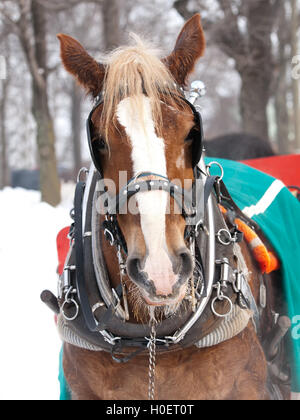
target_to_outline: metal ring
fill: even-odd
[[[220,229],[217,234],[217,237],[219,241],[222,245],[229,246],[231,244],[232,240],[232,239],[231,235],[229,231],[225,229]],[[228,234],[228,241],[223,240],[221,236],[222,233],[226,233],[227,236]]]
[[[211,167],[214,165],[218,166],[220,168],[221,172],[221,176],[219,177],[218,177],[220,182],[223,179],[224,175],[224,170],[221,164],[215,161],[212,162],[207,165],[207,171],[209,176],[211,176],[210,171]]]
[[[68,299],[70,300],[65,300],[62,306],[61,311],[65,320],[69,321],[73,321],[78,317],[79,311],[79,306],[75,300],[73,299]],[[76,312],[74,316],[73,317],[69,317],[65,314],[64,309],[66,304],[71,304],[71,303],[75,306],[76,310]]]
[[[86,177],[89,172],[89,170],[85,167],[84,167],[80,169],[77,176],[77,183],[80,182],[81,178],[81,175],[84,174],[85,174]]]
[[[214,298],[211,304],[211,309],[212,311],[217,317],[224,318],[231,314],[231,313],[233,309],[233,304],[231,300],[231,299],[224,295],[223,294],[222,298],[218,297],[218,296]],[[226,300],[230,303],[230,307],[228,312],[224,314],[222,314],[218,313],[215,309],[215,302],[218,301],[224,301],[222,300]]]
[[[99,302],[95,304],[92,308],[93,315],[96,311],[96,310],[100,308],[105,306],[104,302]]]
[[[106,228],[104,231],[104,233],[105,237],[107,233],[110,236],[110,240],[109,241],[111,246],[113,246],[115,242],[115,239],[113,235],[110,230]]]

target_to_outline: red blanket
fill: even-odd
[[[286,186],[296,186],[300,188],[300,154],[296,155],[286,155],[264,158],[243,161],[243,163],[281,180]]]
[[[67,228],[62,229],[57,236],[57,248],[59,265],[58,266],[58,272],[60,276],[63,272],[65,262],[70,246],[70,239],[67,237],[69,233],[70,229],[70,227],[65,227]]]

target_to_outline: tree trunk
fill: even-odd
[[[58,177],[55,153],[55,138],[53,122],[48,107],[48,97],[45,91],[43,90],[33,81],[33,99],[32,110],[37,127],[37,131],[36,135],[39,157],[40,181],[42,200],[51,205],[55,206],[59,204],[61,199],[60,196],[60,182]]]
[[[270,89],[273,78],[273,62],[271,36],[272,30],[274,23],[274,17],[271,16],[270,3],[267,1],[259,1],[249,4],[248,17],[248,40],[247,53],[248,57],[241,57],[237,62],[237,68],[241,75],[242,79],[242,85],[240,101],[241,107],[241,112],[243,123],[243,127],[246,132],[256,135],[266,140],[269,140],[267,108],[271,92]]]
[[[32,88],[33,94],[32,110],[37,126],[37,142],[39,155],[40,177],[42,200],[54,206],[58,205],[61,199],[60,194],[60,182],[57,171],[57,167],[55,151],[55,141],[54,124],[50,112],[48,103],[47,82],[48,71],[47,70],[46,32],[46,23],[44,7],[36,0],[32,0],[31,9],[34,39],[34,54],[40,78],[36,78],[33,74]]]
[[[74,169],[74,178],[76,179],[77,175],[79,171],[82,166],[81,141],[81,119],[82,99],[82,95],[81,90],[78,86],[76,82],[72,82],[72,91],[71,98],[72,102],[71,107],[71,142],[73,151]]]
[[[278,154],[289,154],[289,117],[287,107],[287,94],[286,71],[286,65],[282,65],[281,75],[277,86],[275,98],[276,126],[277,124],[277,136]]]
[[[103,16],[104,32],[105,50],[111,50],[116,47],[119,46],[121,38],[120,19],[120,9],[121,5],[120,0],[103,0],[102,11]]]
[[[277,136],[278,154],[289,154],[289,120],[287,100],[288,87],[287,78],[287,73],[288,59],[286,55],[286,47],[290,40],[290,35],[288,27],[286,8],[285,4],[283,2],[280,7],[278,34],[279,43],[278,48],[278,76],[276,82],[274,83],[275,99],[275,108],[276,118]]]
[[[268,140],[269,136],[268,129],[267,107],[271,94],[271,86],[273,78],[273,62],[271,36],[278,10],[279,1],[263,0],[245,0],[234,6],[239,10],[234,11],[231,0],[217,0],[224,15],[223,19],[215,22],[203,19],[205,25],[210,36],[210,41],[216,43],[220,49],[236,61],[236,68],[242,79],[242,86],[240,96],[240,112],[244,131]],[[184,18],[188,18],[194,11],[189,8],[189,0],[176,0],[173,6]],[[242,32],[239,27],[238,16],[245,16],[247,31]]]
[[[7,186],[11,185],[10,173],[8,153],[7,152],[8,142],[6,125],[7,115],[8,93],[11,77],[10,72],[10,56],[11,52],[10,49],[10,45],[7,36],[3,40],[6,53],[6,61],[4,57],[3,57],[5,69],[3,73],[4,78],[0,80],[1,86],[0,109],[0,133],[1,155],[0,166],[1,164],[0,173],[0,188],[3,188]]]
[[[292,83],[294,110],[294,115],[293,119],[294,121],[295,143],[294,141],[296,152],[300,154],[300,110],[299,87],[299,80],[293,78]],[[298,46],[298,26],[299,28],[298,21],[298,9],[297,0],[291,0],[292,15],[291,30],[291,42],[292,56],[296,56],[299,55]]]
[[[2,80],[2,86],[0,104],[0,120],[1,128],[0,126],[1,152],[1,163],[0,184],[0,188],[4,188],[6,186],[10,185],[9,178],[9,168],[7,152],[7,147],[6,124],[6,109],[7,97],[8,83],[8,79],[4,79],[6,80]]]
[[[265,87],[264,78],[259,75],[259,71],[256,73],[251,69],[246,69],[241,72],[242,84],[240,95],[240,109],[242,120],[243,132],[257,136],[265,140],[269,140],[268,122],[267,113],[267,108],[269,97]]]

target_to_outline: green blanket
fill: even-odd
[[[284,288],[289,312],[289,316],[292,322],[292,328],[291,333],[293,353],[292,358],[292,391],[300,393],[300,275],[299,271],[300,259],[300,204],[282,182],[259,171],[240,163],[221,159],[206,158],[206,163],[216,161],[220,163],[224,170],[224,181],[233,199],[240,208],[259,225],[281,260],[281,265]],[[221,173],[216,166],[212,168],[211,173],[216,175]]]
[[[71,396],[69,388],[67,383],[65,377],[63,369],[63,345],[59,356],[59,374],[58,378],[60,385],[60,400],[63,401],[67,401],[71,400]]]

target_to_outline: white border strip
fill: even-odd
[[[278,180],[275,180],[268,189],[263,196],[257,203],[256,205],[251,205],[253,206],[246,207],[243,209],[243,213],[250,218],[251,218],[255,215],[263,214],[272,203],[278,195],[283,188],[285,188],[285,186],[282,181]]]

